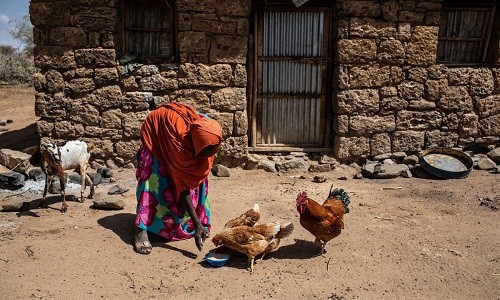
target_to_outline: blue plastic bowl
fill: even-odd
[[[221,267],[225,265],[228,261],[230,257],[228,254],[212,253],[208,253],[205,257],[207,264],[213,267]]]

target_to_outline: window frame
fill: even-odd
[[[120,56],[126,54],[136,54],[130,52],[127,48],[127,35],[129,31],[143,32],[145,34],[153,32],[168,32],[171,36],[171,42],[170,46],[172,50],[169,54],[161,55],[141,55],[134,60],[135,61],[152,64],[167,63],[175,63],[179,61],[178,50],[178,37],[177,14],[176,0],[120,0],[120,18],[119,43],[119,48]],[[171,14],[170,18],[171,22],[170,28],[157,29],[140,27],[132,29],[133,28],[126,28],[126,19],[129,17],[126,5],[132,3],[147,3],[151,4],[160,3],[165,3],[170,8],[165,15],[167,16]]]
[[[436,57],[436,62],[449,66],[479,66],[485,64],[488,51],[490,44],[491,36],[496,10],[496,6],[493,2],[481,3],[477,3],[454,1],[449,3],[443,3],[438,36],[438,45]],[[480,38],[462,37],[456,36],[442,37],[441,32],[443,24],[443,12],[448,11],[466,11],[468,10],[472,11],[483,10],[488,12],[489,14],[483,25],[482,31],[482,35]],[[473,62],[445,60],[444,57],[440,57],[441,46],[443,48],[443,41],[460,42],[474,41],[480,43],[479,56],[478,60]],[[456,51],[451,54],[455,55]],[[446,53],[446,49],[442,51]]]

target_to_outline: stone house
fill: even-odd
[[[139,128],[148,111],[162,104],[177,101],[187,102],[220,122],[223,128],[224,142],[219,158],[241,162],[248,153],[332,152],[337,159],[347,162],[382,156],[413,154],[430,146],[456,147],[474,143],[492,145],[500,142],[500,16],[496,1],[388,0],[220,0],[30,0],[30,15],[34,28],[36,66],[41,70],[35,77],[37,126],[40,137],[61,140],[79,138],[96,143],[94,158],[103,161],[111,158],[121,165],[132,162],[139,143]]]

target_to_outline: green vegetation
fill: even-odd
[[[28,84],[32,83],[33,75],[38,71],[34,64],[33,47],[34,49],[33,31],[33,27],[30,22],[28,14],[19,20],[13,21],[14,27],[9,30],[9,34],[16,40],[20,42],[23,46],[22,50],[18,49],[10,45],[0,45],[0,83],[5,84]]]

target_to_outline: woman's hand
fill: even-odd
[[[201,226],[197,226],[195,230],[195,243],[199,251],[200,251],[203,249],[203,245],[205,241],[208,237],[209,235],[208,230],[203,227],[200,225]]]
[[[194,208],[192,202],[189,190],[181,192],[180,199],[181,202],[185,208],[193,222],[195,226],[195,232],[194,237],[196,246],[200,252],[203,248],[203,244],[205,240],[209,236],[209,232],[202,226],[198,218]]]

